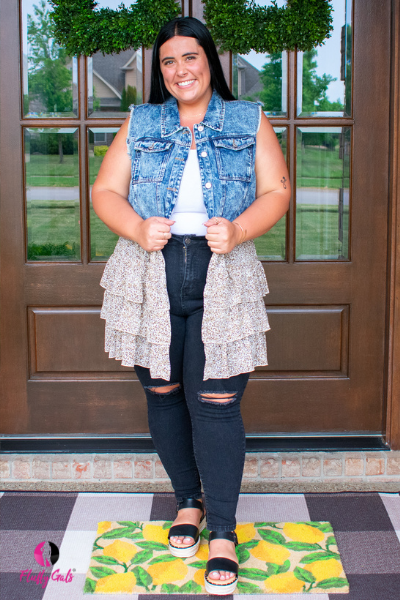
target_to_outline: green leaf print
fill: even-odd
[[[202,587],[194,581],[190,580],[179,588],[179,592],[182,593],[188,593],[190,594],[195,593],[193,594],[199,593],[202,591]]]
[[[242,568],[240,569],[239,570],[239,575],[243,577],[248,579],[259,580],[264,580],[271,575],[266,571],[260,569],[250,568]]]
[[[119,525],[121,525],[125,527],[133,528],[137,528],[139,526],[139,522],[125,521],[117,521]]]
[[[136,578],[136,585],[147,588],[152,584],[152,578],[150,574],[140,566],[136,566],[132,571],[134,574]]]
[[[175,560],[177,560],[177,557],[173,556],[170,554],[162,554],[164,555],[160,555],[152,559],[149,563],[149,565],[151,565],[160,562],[169,562]]]
[[[259,528],[258,532],[261,537],[266,541],[276,544],[283,545],[287,542],[283,535],[275,531],[260,529]]]
[[[153,557],[153,550],[149,549],[147,549],[139,552],[131,559],[131,563],[129,564],[140,564],[146,562]]]
[[[163,523],[162,528],[164,530],[169,529],[172,525],[173,521],[167,521]]]
[[[301,563],[306,564],[316,561],[323,560],[328,560],[332,558],[335,558],[336,560],[340,560],[340,556],[338,553],[330,552],[314,552],[316,553],[309,554],[303,557],[300,561]]]
[[[242,548],[251,549],[257,546],[259,542],[259,540],[251,540],[251,541],[240,544],[235,548],[237,549]]]
[[[314,522],[310,521],[308,522],[300,522],[300,524],[304,524],[316,528],[325,533],[329,532],[333,532],[333,528],[329,522]]]
[[[91,567],[90,570],[94,576],[98,579],[107,576],[116,574],[117,573],[113,570],[109,568],[105,567]]]
[[[84,588],[83,591],[85,593],[93,593],[95,592],[96,584],[97,583],[95,580],[88,578],[87,578],[85,582]]]
[[[301,568],[297,566],[294,570],[294,574],[296,578],[307,583],[313,583],[317,580],[316,579],[313,574],[309,571]]]
[[[240,547],[238,546],[236,549],[236,556],[237,554],[239,564],[241,564],[245,562],[250,559],[250,554],[248,550],[246,548]]]
[[[278,574],[287,572],[290,568],[290,562],[291,561],[287,560],[281,565],[280,566],[278,572]]]
[[[101,537],[104,539],[117,539],[121,538],[126,537],[133,533],[134,528],[130,527],[124,527],[120,528],[117,528],[110,531],[104,533]]]
[[[280,566],[280,565],[273,563],[268,563],[268,562],[266,563],[268,576],[274,575],[278,574]]]
[[[143,534],[142,532],[138,532],[136,533],[126,534],[122,537],[124,537],[128,539],[133,539],[135,540],[140,539],[144,539]]]
[[[261,590],[261,588],[254,584],[249,582],[243,582],[239,581],[237,584],[237,588],[240,593],[247,594],[261,594],[265,593]]]
[[[254,525],[255,528],[266,527],[271,527],[276,528],[276,523],[274,522],[255,522]]]
[[[209,540],[209,536],[210,534],[209,530],[205,528],[201,533],[200,536],[203,539]]]
[[[328,522],[324,522],[326,523],[320,523],[317,527],[318,529],[324,533],[328,533],[333,532],[333,529],[330,523]]]
[[[188,563],[188,566],[198,569],[206,569],[206,567],[207,561],[203,560],[205,561],[196,561],[192,563]]]
[[[143,542],[138,542],[136,545],[144,549],[149,549],[157,551],[167,550],[168,546],[164,544],[158,542],[150,541],[145,541]]]
[[[336,540],[334,536],[329,536],[326,541],[326,549],[328,550],[330,546],[334,545],[337,546],[337,544]]]
[[[161,591],[165,593],[171,594],[178,593],[179,591],[179,586],[170,583],[166,584],[164,582],[161,587]]]
[[[299,542],[287,542],[286,544],[285,542],[285,547],[293,551],[309,551],[321,549],[321,546],[318,544],[314,544]]]
[[[102,564],[113,565],[121,565],[121,563],[117,560],[114,558],[106,556],[92,556],[92,559]]]
[[[336,577],[338,578],[332,578],[320,581],[317,585],[316,587],[322,588],[323,589],[344,587],[349,585],[348,581],[346,578],[342,578]]]

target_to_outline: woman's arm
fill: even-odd
[[[214,218],[208,220],[205,224],[208,229],[207,236],[211,250],[217,253],[225,253],[230,251],[238,244],[246,240],[253,239],[262,235],[272,228],[287,212],[291,195],[291,190],[286,163],[277,138],[272,126],[262,113],[260,128],[257,135],[255,166],[256,180],[256,200],[232,223],[225,219],[220,218],[220,223],[216,226]],[[233,223],[238,223],[240,227]]]
[[[137,242],[143,248],[148,251],[161,250],[171,236],[170,227],[174,221],[161,217],[154,217],[144,220],[137,214],[128,202],[129,188],[131,173],[131,160],[127,153],[126,142],[129,123],[129,117],[121,127],[113,141],[104,158],[97,177],[92,189],[92,201],[94,210],[99,217],[112,231],[120,236]]]

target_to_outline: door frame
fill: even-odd
[[[390,168],[389,181],[389,225],[388,248],[387,312],[387,324],[385,338],[386,360],[385,373],[386,423],[384,439],[389,448],[396,450],[400,449],[400,0],[386,0],[391,2],[392,15],[391,30],[391,73],[390,149],[388,147]],[[2,204],[0,227],[0,279],[1,285],[13,290],[11,294],[2,294],[1,312],[6,313],[12,296],[22,291],[23,281],[14,265],[25,260],[24,249],[9,243],[13,239],[12,231],[23,227],[22,211],[20,217],[16,218],[15,211],[7,211]],[[0,181],[0,194],[4,197],[13,192],[15,185],[22,187],[22,174],[16,172],[19,160],[12,161],[12,157],[18,158],[21,151],[21,141],[7,124],[7,114],[16,110],[20,111],[20,95],[3,85],[0,94],[0,117],[2,121],[0,155],[0,164],[14,162],[13,176],[3,177]],[[4,78],[15,77],[15,69],[19,69],[19,42],[8,35],[7,23],[14,23],[19,20],[19,4],[12,0],[0,0],[0,21],[4,33],[0,38],[0,51],[1,69]],[[20,381],[14,391],[13,405],[0,407],[0,414],[17,410],[26,385],[26,381]],[[21,310],[17,316],[12,310],[14,316],[16,337],[20,339],[25,335],[25,314]],[[1,330],[3,326],[0,322],[0,358],[9,352],[2,342]],[[15,352],[16,344],[11,351],[14,351],[13,360],[26,363],[26,356]],[[27,447],[32,440],[32,436],[26,436]],[[2,385],[0,380],[0,395]],[[3,240],[7,240],[7,246]]]
[[[400,450],[400,0],[392,0],[392,38],[391,59],[392,65],[391,80],[392,84],[391,97],[390,132],[391,136],[390,159],[391,171],[389,179],[390,190],[389,235],[389,253],[388,310],[386,342],[387,350],[387,388],[386,392],[387,402],[386,437],[387,444],[394,450]]]

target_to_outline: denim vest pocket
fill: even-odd
[[[161,182],[163,178],[168,161],[172,151],[173,142],[169,141],[147,139],[134,141],[134,157],[132,165],[132,183],[144,183]]]
[[[255,137],[251,136],[244,136],[242,137],[234,137],[216,138],[212,139],[215,149],[215,153],[218,171],[220,179],[233,180],[246,182],[250,182],[254,170],[255,150]]]

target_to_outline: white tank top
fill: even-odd
[[[200,172],[196,149],[190,149],[188,158],[185,165],[177,200],[170,218],[175,221],[170,230],[172,234],[183,235],[190,234],[200,236],[205,236],[207,232],[207,228],[202,224],[208,220],[208,217],[204,202],[201,181]]]

